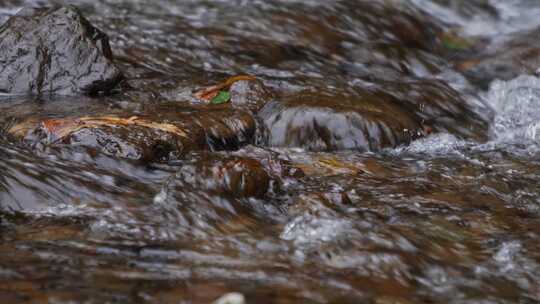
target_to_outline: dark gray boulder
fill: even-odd
[[[72,6],[62,6],[53,8],[24,8],[0,27],[0,92],[8,94],[55,94],[68,95],[84,93],[88,95],[110,91],[122,78],[121,71],[113,64],[113,57],[106,34],[93,26],[84,18],[78,9]]]

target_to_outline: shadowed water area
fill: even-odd
[[[21,8],[63,5],[62,1],[5,1],[0,6],[0,65],[0,303],[211,303],[230,291],[244,294],[246,303],[362,303],[385,304],[440,303],[539,303],[540,299],[540,82],[539,2],[535,0],[337,0],[248,0],[68,1],[77,7],[37,12],[48,18],[32,24],[11,19]],[[20,39],[39,36],[53,40],[21,45]],[[229,99],[217,102],[210,88],[216,85]],[[49,55],[87,42],[66,56]],[[29,9],[17,18],[37,14]],[[29,82],[24,71],[36,76]]]

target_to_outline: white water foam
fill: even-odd
[[[489,91],[483,94],[482,98],[494,114],[490,127],[490,134],[488,143],[476,143],[458,138],[454,135],[443,133],[436,133],[424,138],[419,139],[406,146],[399,147],[390,151],[391,154],[407,154],[452,155],[467,158],[465,151],[468,147],[476,151],[490,150],[502,148],[508,148],[521,150],[525,149],[527,153],[536,153],[540,151],[540,78],[528,75],[523,75],[508,81],[495,80],[491,85]]]
[[[302,246],[329,242],[334,240],[342,235],[347,231],[351,231],[351,223],[345,220],[333,218],[320,218],[314,217],[308,214],[309,215],[302,215],[297,217],[291,221],[285,226],[281,235],[281,239],[292,241],[297,245]]]
[[[491,127],[491,140],[496,142],[511,143],[540,144],[540,79],[533,76],[519,76],[518,78],[508,81],[503,81],[497,80],[492,83],[489,90],[485,96],[485,98],[495,111],[495,115],[493,123]]]
[[[445,133],[436,133],[427,137],[421,138],[412,142],[410,145],[396,148],[393,152],[398,154],[403,153],[419,154],[440,155],[445,155],[450,154],[459,153],[459,150],[467,145],[467,142],[458,138],[451,134]]]

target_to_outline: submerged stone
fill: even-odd
[[[177,172],[166,181],[159,194],[154,201],[154,206],[166,210],[175,225],[175,230],[195,237],[224,232],[229,235],[236,232],[243,233],[247,230],[258,231],[267,226],[258,220],[262,219],[266,224],[272,218],[279,215],[281,211],[276,208],[273,199],[281,183],[280,177],[273,174],[272,170],[256,158],[222,153],[193,152],[185,159],[175,164],[180,166]]]
[[[189,164],[184,165],[181,170],[177,173],[176,178],[177,182],[183,183],[186,187],[212,194],[230,196],[240,198],[246,198],[250,197],[261,198],[265,197],[270,190],[276,186],[276,180],[271,176],[262,163],[255,159],[247,157],[227,156],[226,157],[204,154],[199,161]]]
[[[353,149],[368,151],[394,146],[408,142],[420,135],[422,127],[412,114],[389,102],[379,102],[374,95],[368,93],[364,96],[336,95],[328,95],[319,93],[305,92],[285,99],[268,104],[260,113],[269,131],[269,142],[270,146],[302,147],[310,150],[321,151]]]
[[[231,103],[233,107],[248,109],[256,113],[268,102],[272,99],[272,94],[264,85],[260,80],[255,79],[253,80],[241,80],[236,82],[232,84],[229,91],[231,95]]]
[[[176,109],[162,105],[150,107],[145,113],[138,116],[118,113],[114,114],[72,117],[68,115],[63,118],[31,117],[20,121],[8,127],[6,133],[11,137],[22,141],[31,147],[38,148],[67,145],[91,148],[118,157],[151,161],[164,161],[181,157],[186,152],[200,150],[234,150],[254,141],[257,126],[254,118],[249,112],[230,109]]]
[[[10,94],[35,94],[40,95],[45,93],[66,95],[75,94],[92,94],[111,91],[120,80],[122,76],[120,70],[115,66],[107,35],[90,24],[82,15],[79,10],[72,6],[62,6],[53,8],[24,8],[0,27],[0,92]]]
[[[246,75],[240,75],[236,76],[233,76],[218,84],[206,87],[194,93],[193,97],[200,101],[214,105],[225,104],[229,104],[233,107],[245,110],[249,110],[254,113],[256,113],[269,101],[273,98],[273,95],[269,89],[258,79],[252,76]]]
[[[540,70],[540,44],[537,38],[540,33],[540,27],[536,29],[507,37],[500,42],[494,43],[475,56],[457,63],[457,69],[463,73],[472,83],[483,89],[488,89],[491,82],[496,79],[503,80],[510,80],[524,74],[532,75],[537,74]]]
[[[304,91],[267,104],[259,114],[268,129],[268,142],[269,146],[292,147],[300,147],[314,151],[327,151],[352,149],[363,151],[375,151],[404,144],[435,131],[446,131],[454,133],[461,137],[471,137],[482,140],[487,132],[487,124],[472,111],[468,109],[464,101],[457,92],[440,82],[415,81],[395,83],[390,82],[379,85],[360,87],[349,90],[334,90]]]
[[[383,91],[392,96],[395,103],[415,114],[417,120],[421,122],[424,126],[426,133],[437,132],[443,132],[453,134],[459,138],[470,139],[482,142],[488,139],[488,134],[490,115],[490,111],[488,107],[484,105],[475,105],[466,100],[464,96],[444,82],[436,80],[404,80],[406,81],[380,82],[376,90]]]

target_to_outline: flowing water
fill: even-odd
[[[307,149],[248,145],[232,151],[195,151],[168,162],[141,162],[70,146],[30,148],[0,134],[0,303],[210,303],[227,292],[241,292],[249,303],[540,303],[540,79],[527,69],[517,68],[517,74],[497,80],[488,73],[471,78],[459,67],[501,50],[515,37],[533,45],[538,36],[525,34],[539,27],[540,3],[534,0],[405,0],[401,1],[253,0],[91,0],[69,1],[82,9],[90,21],[109,35],[117,61],[130,77],[130,84],[139,90],[102,98],[62,97],[45,100],[11,96],[0,100],[0,119],[4,125],[13,117],[89,113],[105,108],[138,110],[144,104],[184,102],[188,91],[238,73],[255,75],[280,94],[291,94],[307,88],[313,90],[368,86],[405,79],[440,79],[456,89],[490,126],[487,138],[466,137],[439,131],[405,146],[374,152],[346,151],[318,152]],[[474,51],[453,53],[432,45],[429,37],[438,37],[439,32],[452,32],[481,45]],[[214,174],[223,164],[251,168],[253,159],[263,164],[236,182],[253,195],[235,193],[235,173]],[[24,5],[43,5],[62,1],[12,1],[0,3],[0,23]],[[422,84],[412,90],[423,91]]]

